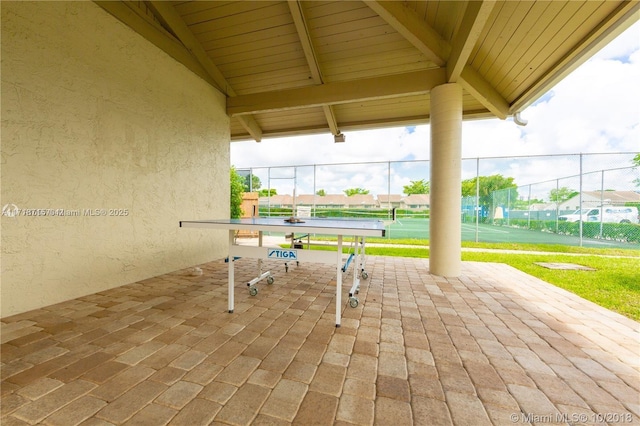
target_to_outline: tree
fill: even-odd
[[[514,181],[513,177],[506,177],[499,174],[488,176],[481,176],[477,179],[479,182],[479,206],[487,211],[491,211],[491,206],[509,206],[509,202],[514,202],[518,199],[517,186]],[[462,197],[476,197],[476,178],[472,178],[462,181]]]
[[[640,167],[640,153],[639,153],[633,158],[632,162],[636,167]],[[636,187],[640,187],[640,178],[638,178],[633,181],[635,183]]]
[[[360,188],[352,188],[344,190],[344,193],[348,196],[358,195],[362,194],[363,195],[369,194],[369,190],[367,190]]]
[[[323,189],[319,189],[321,190],[316,191],[316,195],[321,196],[326,196],[326,191]]]
[[[418,181],[410,181],[410,185],[405,185],[403,188],[403,193],[407,195],[418,194],[429,194],[430,190],[430,182],[423,179]]]
[[[257,191],[261,188],[261,181],[259,177],[250,173],[245,177],[244,182],[244,192]]]
[[[554,203],[561,203],[573,197],[578,194],[578,192],[569,188],[565,187],[560,188],[551,190],[549,196],[549,200]]]
[[[259,192],[259,196],[262,197],[270,197],[276,195],[277,195],[277,190],[274,188],[270,188],[272,189],[261,189]]]
[[[235,167],[231,167],[230,174],[230,217],[234,219],[242,216],[243,212],[241,207],[242,203],[245,184],[245,178],[237,173]]]

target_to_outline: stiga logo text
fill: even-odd
[[[297,260],[297,252],[296,250],[274,249],[268,249],[268,258],[278,259],[291,260]]]

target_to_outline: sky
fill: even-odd
[[[521,113],[521,117],[529,123],[525,127],[516,125],[511,118],[464,121],[462,128],[462,178],[499,174],[513,178],[517,185],[530,185],[532,194],[543,199],[551,188],[566,186],[578,190],[579,180],[570,177],[580,173],[580,155],[544,156],[563,154],[640,152],[640,21],[628,29]],[[250,168],[261,178],[262,188],[276,188],[279,194],[292,194],[294,178],[297,193],[312,193],[322,188],[328,193],[339,193],[348,188],[363,188],[374,194],[401,193],[404,186],[412,181],[429,178],[428,162],[415,162],[415,160],[430,160],[429,124],[424,125],[345,132],[346,143],[334,143],[330,133],[314,135],[264,139],[260,144],[253,141],[231,143],[231,164],[238,169]],[[591,174],[583,180],[583,190],[608,189],[630,190],[635,188],[631,182],[638,177],[635,169]],[[583,155],[583,172],[629,167],[632,155]],[[524,159],[481,159],[487,157],[505,157],[509,156],[535,156]],[[324,164],[378,162],[374,164],[324,166]],[[314,165],[317,167],[279,167],[268,170],[264,167]],[[402,160],[413,160],[409,163],[394,163]]]

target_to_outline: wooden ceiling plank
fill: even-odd
[[[369,49],[373,46],[390,43],[400,43],[407,47],[415,48],[408,41],[398,34],[389,34],[388,31],[381,31],[380,34],[372,32],[361,33],[361,36],[350,37],[332,36],[333,40],[326,39],[317,39],[316,52],[319,58],[323,59],[328,54],[332,54],[347,51],[351,52],[356,51],[360,51],[360,49]]]
[[[209,22],[196,25],[189,27],[198,38],[204,41],[215,39],[223,40],[241,35],[259,32],[269,28],[285,27],[292,24],[290,15],[285,15],[280,14],[261,21],[257,20],[246,22],[238,19],[237,24],[229,26],[217,26],[215,22]]]
[[[389,34],[393,32],[392,28],[382,19],[376,15],[344,23],[335,23],[331,26],[313,27],[308,25],[310,31],[313,35],[314,40],[317,40],[315,44],[317,45],[330,42],[337,39],[353,40],[364,33],[371,34]]]
[[[227,106],[227,113],[232,116],[258,112],[290,109],[352,102],[369,99],[400,96],[428,92],[434,87],[445,82],[445,69],[438,69],[366,79],[329,83],[319,86],[314,86],[275,92],[268,92],[246,95],[228,99]]]
[[[372,70],[369,68],[360,66],[331,68],[326,71],[327,77],[327,82],[333,82],[348,81],[363,78],[373,78],[381,76],[397,74],[403,74],[425,70],[426,68],[423,63],[396,63],[390,62],[383,65],[376,64],[376,70]]]
[[[117,19],[123,22],[133,30],[162,50],[213,86],[216,87],[216,82],[185,47],[158,24],[151,22],[143,17],[125,3],[120,1],[95,1],[95,3]]]
[[[306,14],[310,28],[316,28],[318,20],[323,20],[328,23],[330,23],[332,19],[335,23],[344,20],[343,15],[353,16],[353,11],[360,11],[355,13],[361,13],[365,9],[370,10],[364,4],[358,1],[344,1],[307,1],[305,5]]]
[[[235,93],[227,81],[224,76],[211,60],[193,34],[182,20],[171,4],[153,0],[150,4],[178,37],[185,46],[198,60],[215,81],[223,93],[229,96],[234,96]],[[262,137],[262,132],[254,118],[250,116],[240,118],[239,120],[245,129],[253,136],[256,141],[260,141]]]
[[[435,30],[426,24],[424,20],[420,19],[414,11],[405,6],[401,2],[385,1],[365,0],[366,4],[379,15],[404,37],[420,50],[427,58],[439,66],[445,65],[446,60],[449,56],[451,47],[447,42],[443,40]]]
[[[285,52],[300,51],[299,41],[296,34],[292,33],[282,38],[279,43],[275,43],[272,39],[260,39],[249,45],[233,46],[225,47],[219,46],[214,49],[204,49],[208,52],[215,54],[216,63],[231,62],[256,58],[261,58],[268,57],[272,51],[276,54],[280,54]]]
[[[545,73],[544,78],[539,79],[527,89],[512,103],[511,111],[519,111],[525,108],[583,63],[594,53],[603,47],[635,22],[640,14],[640,2],[622,2],[605,19],[600,21],[594,28],[559,61]]]
[[[447,80],[455,83],[466,65],[474,47],[484,28],[496,4],[495,1],[486,1],[470,1],[467,5],[459,31],[452,43],[450,55],[447,62]]]
[[[532,42],[548,23],[549,17],[546,22],[544,18],[550,16],[555,16],[562,8],[562,2],[535,2],[521,21],[519,25],[502,49],[503,54],[497,55],[490,65],[479,71],[484,75],[491,76],[491,80],[494,81],[497,88],[501,87],[504,76],[508,75],[513,67],[525,53],[529,49]]]
[[[308,74],[308,67],[303,57],[284,59],[291,56],[287,55],[279,61],[273,62],[270,61],[265,63],[261,61],[251,64],[251,62],[236,63],[228,64],[220,68],[228,75],[232,75],[236,78],[255,75],[260,75],[280,70],[285,70],[289,68],[293,68],[297,69],[302,66],[307,68],[307,76]]]
[[[439,4],[435,20],[435,24],[432,28],[438,33],[440,37],[450,43],[452,43],[456,31],[459,27],[459,25],[463,18],[465,8],[469,1],[440,1]]]
[[[267,46],[273,46],[279,44],[281,41],[286,43],[290,41],[292,36],[297,37],[297,34],[293,25],[273,28],[274,27],[267,28],[257,32],[242,34],[235,36],[222,39],[211,39],[207,38],[203,35],[197,36],[206,51],[221,51],[223,55],[229,50],[251,50],[255,42],[267,43]]]
[[[409,56],[412,58],[422,58],[423,61],[428,60],[412,46],[407,44],[405,40],[389,41],[382,41],[378,44],[368,44],[356,49],[350,50],[342,50],[326,53],[321,56],[323,62],[330,63],[334,61],[354,59],[361,57],[362,59],[375,60],[376,56],[380,54],[384,55],[388,55],[396,53],[400,55]]]
[[[269,91],[309,86],[311,82],[308,76],[308,68],[306,65],[298,69],[279,70],[265,75],[247,76],[240,78],[232,78],[230,82],[239,95]]]
[[[202,20],[201,14],[196,14],[199,22],[195,22],[188,20],[189,16],[183,17],[183,21],[189,26],[195,35],[214,29],[221,33],[233,33],[240,29],[246,28],[253,29],[266,23],[277,25],[281,22],[283,17],[288,19],[288,11],[285,5],[280,2],[250,2],[238,1],[232,6],[238,9],[235,13],[221,13],[221,8],[214,9],[210,9],[211,15]]]
[[[305,6],[307,21],[307,25],[314,35],[335,31],[335,27],[339,29],[359,26],[361,21],[373,22],[377,21],[384,22],[375,12],[366,6],[362,5],[356,9],[346,10],[338,14],[334,13],[324,14],[318,14],[318,10],[306,5],[310,2],[305,2]],[[315,10],[315,14],[311,13]]]
[[[238,2],[228,1],[217,1],[213,2],[203,1],[189,1],[185,2],[174,2],[174,6],[176,10],[183,18],[187,24],[193,20],[198,20],[207,19],[206,17],[202,18],[191,16],[188,15],[204,13],[203,14],[212,9],[216,9],[218,15],[225,15],[230,13],[229,8],[234,8],[234,11],[239,5],[234,4]],[[248,7],[251,3],[246,2]]]
[[[358,50],[354,51],[352,55],[343,55],[334,58],[330,61],[325,62],[331,65],[325,67],[325,74],[334,73],[344,68],[368,70],[370,75],[381,74],[377,69],[384,66],[406,64],[413,70],[417,66],[423,69],[433,67],[427,59],[413,48],[399,48],[397,49],[382,49],[374,55],[370,54],[366,55],[360,55]]]
[[[512,15],[517,12],[519,3],[514,1],[508,2],[501,2],[496,8],[496,13],[491,21],[487,23],[486,32],[480,40],[481,43],[479,49],[472,55],[470,63],[474,68],[484,75],[486,75],[486,69],[491,66],[495,56],[495,52],[501,51],[500,44],[506,42],[504,39],[504,29],[508,27],[512,27]]]
[[[230,86],[227,82],[224,76],[212,61],[193,34],[170,4],[160,1],[152,0],[150,4],[177,36],[185,46],[203,66],[215,81],[219,89],[226,95],[231,95],[232,90]]]
[[[551,60],[550,58],[554,53],[556,48],[552,47],[552,43],[557,40],[563,40],[572,35],[569,33],[561,34],[563,27],[569,28],[567,24],[574,22],[580,22],[584,19],[580,11],[585,5],[578,2],[566,2],[561,10],[549,21],[547,26],[529,46],[516,64],[509,70],[511,78],[505,78],[503,82],[497,84],[506,90],[513,80],[517,80],[519,84],[528,84],[533,80],[537,79],[538,75],[532,75],[537,71],[536,67],[542,62]],[[536,58],[537,55],[544,55],[544,58]],[[571,49],[566,46],[563,46],[568,50]]]
[[[257,50],[235,50],[231,49],[227,50],[228,54],[224,54],[220,51],[211,52],[211,54],[215,54],[215,61],[222,69],[224,65],[236,63],[257,62],[272,62],[271,58],[275,56],[282,57],[282,55],[288,54],[291,56],[294,54],[301,57],[302,53],[299,49],[299,44],[296,37],[295,43],[286,43],[271,47],[265,47],[269,45],[259,43],[255,43],[264,47]],[[273,54],[268,54],[266,49]]]

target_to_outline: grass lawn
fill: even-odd
[[[582,248],[578,247],[510,244],[463,243],[463,247],[481,248],[486,251],[462,251],[462,261],[496,262],[508,264],[520,270],[578,295],[599,305],[640,322],[640,250],[610,250]],[[379,241],[367,239],[367,254],[372,255],[425,258],[430,254],[425,240],[412,240],[394,241],[394,246],[377,247],[370,244],[377,242],[389,243],[388,239]],[[550,270],[535,264],[537,262],[557,262],[578,264],[596,269],[595,271],[566,270]],[[497,250],[519,250],[523,253],[505,253]],[[543,254],[528,253],[527,251],[552,252]]]

